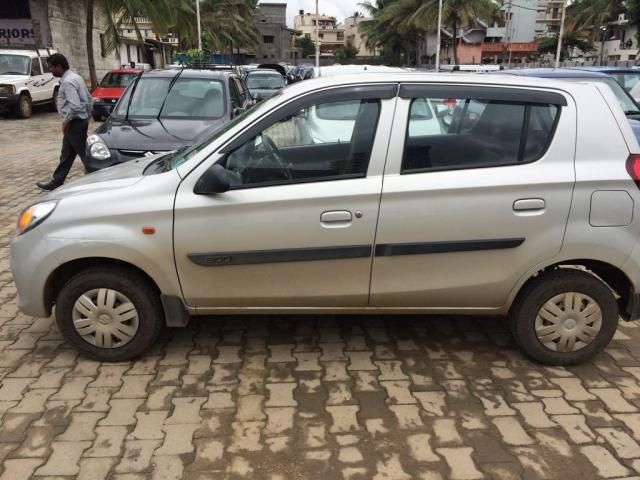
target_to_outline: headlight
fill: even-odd
[[[99,97],[92,97],[92,99],[94,103],[101,102],[102,99]]]
[[[17,227],[17,235],[22,234],[34,228],[45,220],[52,212],[55,208],[58,202],[56,201],[47,201],[33,205],[25,209],[19,216]]]
[[[87,145],[89,148],[89,152],[92,157],[98,160],[104,160],[110,158],[111,154],[109,149],[100,136],[94,134],[87,137]]]
[[[0,94],[5,95],[11,95],[15,93],[15,86],[13,85],[0,85]]]

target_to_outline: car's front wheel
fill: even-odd
[[[24,93],[19,96],[16,112],[19,118],[23,118],[24,119],[32,117],[32,102],[30,96]]]
[[[609,343],[617,329],[619,312],[615,297],[607,285],[596,277],[587,272],[570,269],[561,269],[542,274],[523,289],[512,311],[511,327],[515,340],[526,354],[541,363],[553,365],[574,365],[588,360],[603,350]]]
[[[160,303],[159,294],[146,278],[135,271],[108,266],[88,269],[71,277],[62,288],[57,298],[56,307],[56,320],[59,328],[65,339],[81,352],[92,358],[103,361],[125,361],[141,355],[151,347],[157,338],[164,323],[164,315]]]

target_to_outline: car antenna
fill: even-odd
[[[131,93],[128,100],[126,113],[125,118],[125,120],[128,120],[129,111],[132,100],[138,85],[140,79],[143,72],[140,72],[137,76],[137,77],[134,84],[133,84]]]
[[[159,120],[163,109],[172,88],[178,79],[184,71],[184,69],[181,69],[173,78],[170,83],[168,88],[167,93],[161,105],[157,116],[157,120]]]

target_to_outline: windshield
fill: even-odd
[[[167,168],[168,170],[175,169],[204,149],[213,142],[240,122],[246,118],[250,113],[258,115],[271,109],[281,94],[279,93],[259,103],[254,105],[243,113],[237,116],[232,120],[213,129],[209,135],[193,146],[184,152],[179,156],[175,157]]]
[[[597,78],[593,77],[584,77],[572,78],[562,77],[561,80],[575,82],[582,82],[587,81],[591,82],[604,83],[609,86],[615,95],[623,111],[628,114],[633,113],[640,113],[640,107],[634,100],[621,86],[615,79],[611,78],[601,77]]]
[[[607,74],[611,76],[635,99],[640,99],[640,70],[637,72],[608,72]]]
[[[285,84],[284,79],[281,75],[277,74],[272,75],[256,74],[248,74],[246,81],[248,88],[253,89],[275,89],[284,88]]]
[[[135,73],[122,73],[110,72],[105,75],[101,82],[99,86],[104,88],[125,87],[129,85],[135,78],[139,74]]]
[[[132,83],[116,106],[113,115],[117,117],[140,118],[179,118],[192,117],[214,119],[223,117],[226,111],[225,92],[224,84],[218,80],[191,78],[179,78],[171,87],[171,82],[176,77],[142,77],[134,88],[135,83]]]
[[[4,54],[0,54],[0,75],[29,75],[30,57],[22,55]]]

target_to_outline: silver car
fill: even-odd
[[[579,363],[602,351],[614,335],[619,317],[629,321],[640,317],[640,214],[640,148],[613,93],[605,85],[505,76],[393,73],[319,79],[293,85],[216,130],[194,147],[109,168],[59,188],[22,212],[12,245],[11,264],[22,312],[41,317],[54,313],[63,337],[86,355],[101,360],[121,361],[140,355],[153,344],[162,326],[184,326],[191,315],[266,313],[416,313],[508,315],[514,336],[524,352],[541,363],[564,365]]]

